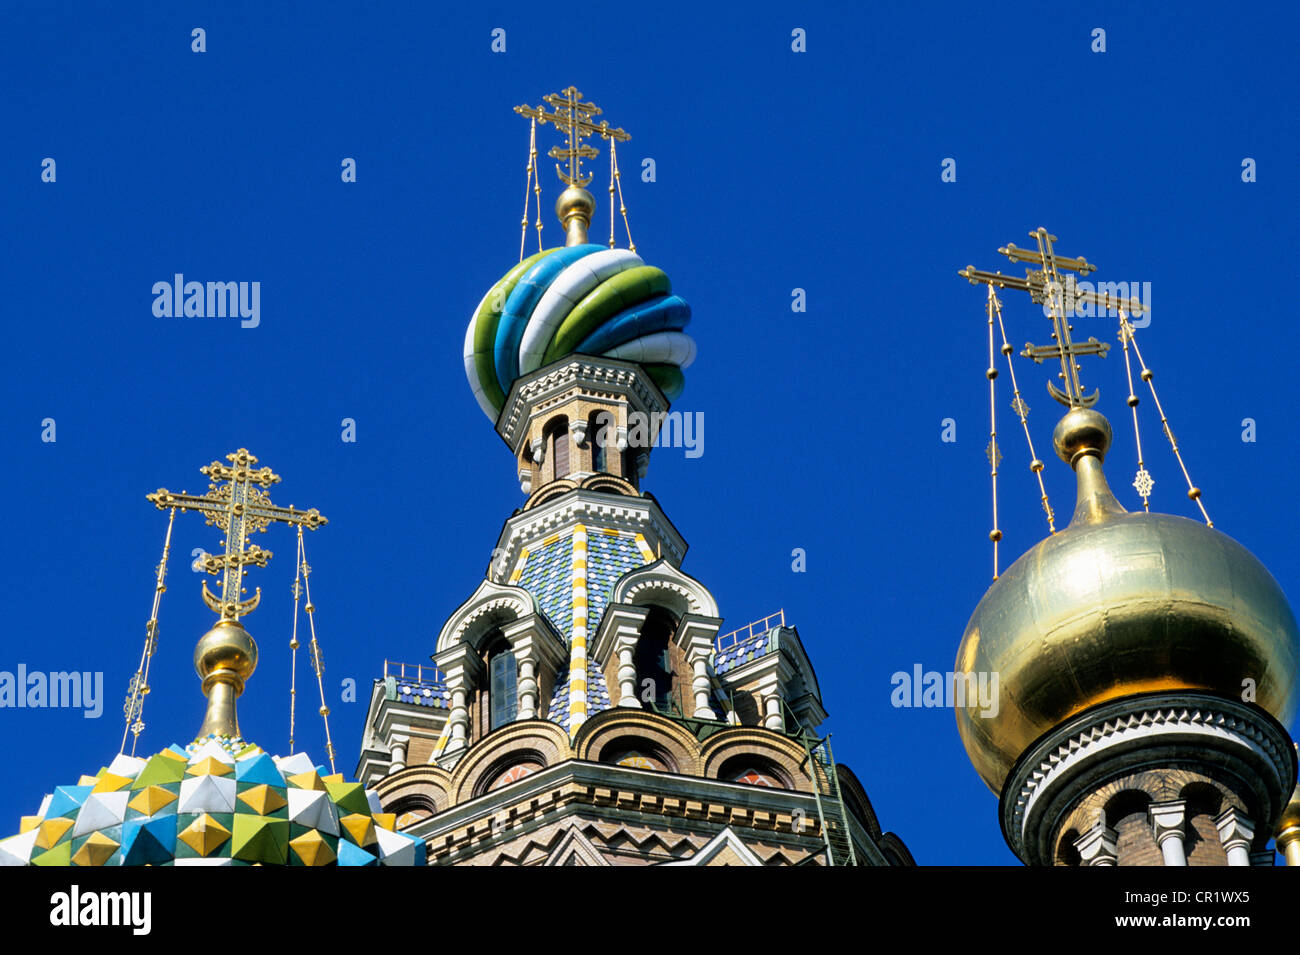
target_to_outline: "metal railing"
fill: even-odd
[[[445,683],[445,677],[441,670],[432,665],[416,664],[408,664],[384,659],[384,678],[387,679],[391,675],[401,681],[421,683]],[[408,674],[414,672],[413,677]]]
[[[781,609],[743,627],[718,637],[715,642],[716,649],[720,651],[739,642],[746,640],[777,627],[785,627],[784,609]]]

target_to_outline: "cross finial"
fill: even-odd
[[[543,125],[548,121],[567,134],[564,146],[553,146],[548,153],[550,157],[567,161],[567,171],[556,165],[557,176],[567,185],[582,188],[590,184],[591,176],[583,174],[582,160],[595,158],[600,152],[584,141],[588,136],[597,135],[603,139],[627,142],[631,137],[623,129],[611,127],[607,121],[594,122],[594,117],[601,115],[602,109],[590,101],[583,101],[581,93],[572,85],[558,94],[552,93],[544,97],[545,102],[555,108],[552,112],[547,112],[544,106],[532,107],[522,105],[514,107],[517,113],[532,118]]]
[[[1065,382],[1064,392],[1050,381],[1047,386],[1053,398],[1069,408],[1090,407],[1096,403],[1099,393],[1086,394],[1082,386],[1077,358],[1090,355],[1105,356],[1110,346],[1092,337],[1081,343],[1073,342],[1071,335],[1070,313],[1075,302],[1086,302],[1135,315],[1141,315],[1146,307],[1136,299],[1122,300],[1105,293],[1099,294],[1075,289],[1070,276],[1068,301],[1062,272],[1092,273],[1097,267],[1082,257],[1074,258],[1057,255],[1054,246],[1057,238],[1041,227],[1028,234],[1036,240],[1037,250],[1021,249],[1010,243],[998,251],[1014,263],[1035,263],[1040,269],[1027,269],[1023,279],[968,267],[958,273],[972,283],[1028,291],[1033,302],[1041,305],[1053,324],[1052,345],[1040,346],[1027,343],[1021,355],[1041,364],[1045,360],[1058,359],[1062,365],[1058,377]]]
[[[265,567],[273,553],[248,542],[249,536],[277,522],[308,527],[313,530],[328,521],[315,509],[303,511],[273,505],[266,489],[282,480],[267,467],[255,468],[259,460],[244,448],[225,456],[230,465],[215,461],[199,469],[209,480],[209,491],[203,495],[177,494],[162,488],[146,497],[161,510],[170,508],[202,512],[207,524],[219,527],[225,534],[223,556],[204,555],[200,565],[209,574],[223,576],[221,597],[214,596],[203,582],[202,593],[205,602],[225,620],[234,621],[253,610],[260,600],[260,587],[251,598],[244,599],[242,583],[246,565]]]

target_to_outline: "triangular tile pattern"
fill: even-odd
[[[146,759],[120,755],[93,776],[83,777],[78,786],[61,786],[44,799],[37,814],[23,818],[20,834],[0,841],[0,865],[102,866],[107,865],[425,865],[426,847],[422,839],[395,831],[395,816],[382,812],[376,795],[313,763],[305,753],[278,758],[239,738],[207,737],[184,747],[174,745]]]

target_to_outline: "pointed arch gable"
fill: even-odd
[[[448,619],[442,628],[437,639],[436,651],[441,652],[460,643],[468,643],[477,648],[478,644],[495,627],[538,612],[538,607],[534,596],[522,587],[495,583],[485,578],[475,591]]]
[[[712,617],[719,616],[716,600],[702,583],[685,573],[665,559],[661,558],[650,564],[628,571],[615,583],[610,602],[638,606],[651,605],[662,606],[680,617],[690,614]]]

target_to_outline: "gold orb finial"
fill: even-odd
[[[235,703],[257,666],[258,650],[254,640],[237,620],[222,619],[198,641],[194,653],[194,663],[196,671],[202,680],[202,689],[207,698],[206,714],[196,738],[202,738],[211,735],[236,737],[240,736]]]
[[[1053,433],[1054,448],[1059,457],[1068,464],[1074,466],[1079,457],[1086,455],[1094,456],[1102,462],[1113,440],[1113,432],[1110,424],[1104,415],[1090,408],[1074,407],[1060,419]]]
[[[588,240],[588,229],[595,210],[595,198],[589,191],[579,186],[570,185],[558,197],[555,206],[556,213],[565,230],[566,236],[565,245],[569,247],[586,244]]]

